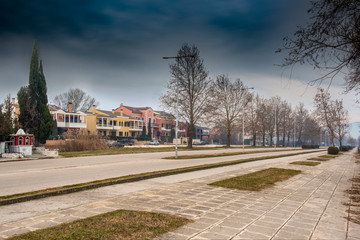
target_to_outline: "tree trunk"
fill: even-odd
[[[231,139],[231,129],[229,125],[227,127],[227,140],[226,147],[230,147]]]
[[[253,146],[256,146],[256,133],[254,133],[253,136]]]
[[[189,137],[188,139],[188,143],[187,147],[190,148],[192,148],[192,144],[194,132],[194,124],[192,123],[190,123],[188,137]]]

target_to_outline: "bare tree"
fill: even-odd
[[[94,105],[99,105],[95,98],[87,94],[82,90],[78,88],[74,88],[76,89],[69,89],[67,92],[59,94],[60,95],[55,96],[54,100],[53,100],[56,105],[65,111],[69,111],[69,103],[72,103],[72,111],[75,112],[80,111],[84,112]]]
[[[348,144],[352,146],[355,146],[356,144],[356,139],[352,137],[349,135],[347,139]]]
[[[262,101],[261,97],[257,94],[252,94],[251,96],[251,100],[247,106],[247,120],[249,127],[251,133],[253,138],[253,146],[256,146],[257,139],[257,135],[261,132],[260,119],[260,109],[262,102]]]
[[[308,63],[316,68],[326,70],[326,73],[321,77],[310,82],[310,84],[314,84],[328,78],[332,78],[342,70],[348,70],[346,90],[349,91],[352,89],[360,90],[360,7],[360,0],[317,0],[311,2],[312,6],[308,11],[311,20],[306,27],[299,27],[294,35],[294,39],[289,37],[284,37],[284,48],[278,50],[278,52],[285,50],[288,52],[288,56],[284,59],[282,66],[291,66],[295,64],[303,64]]]
[[[330,133],[330,139],[333,147],[335,145],[334,141],[335,135],[334,112],[333,109],[334,109],[333,102],[332,102],[330,97],[330,93],[326,92],[323,88],[318,88],[318,92],[315,96],[314,101],[316,109],[315,112],[317,116],[317,120],[324,126],[327,128],[329,135]]]
[[[309,114],[307,108],[306,110],[303,103],[299,103],[295,110],[296,113],[295,120],[297,132],[297,142],[300,146],[303,142],[303,136],[306,120],[307,119]]]
[[[333,111],[335,111],[333,115],[334,115],[335,121],[335,126],[336,138],[338,139],[340,147],[341,150],[342,146],[342,143],[345,136],[348,132],[349,128],[349,122],[348,111],[344,108],[342,100],[335,100],[334,104],[334,108]]]
[[[227,135],[227,139],[226,146],[230,147],[231,138],[232,132],[234,125],[241,115],[250,99],[250,95],[241,81],[237,79],[232,83],[227,75],[222,74],[222,75],[217,76],[216,80],[212,82],[211,91],[211,107],[212,109],[211,114],[216,125],[221,126],[223,125],[226,130]]]
[[[179,116],[189,124],[189,128],[188,137],[189,135],[188,147],[192,147],[192,141],[195,129],[195,125],[205,114],[209,109],[209,104],[210,90],[209,85],[210,81],[208,78],[208,73],[205,68],[203,59],[200,56],[200,52],[196,46],[190,46],[185,43],[179,50],[176,59],[176,63],[170,65],[170,71],[172,78],[168,84],[168,90],[166,94],[160,97],[163,106],[171,112],[176,113],[176,96],[178,91],[179,101]]]

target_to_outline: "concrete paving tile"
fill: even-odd
[[[253,224],[246,228],[247,231],[254,232],[264,235],[268,237],[270,237],[276,233],[279,227],[267,227],[254,224]]]
[[[20,227],[22,228],[18,228],[7,231],[2,233],[3,236],[10,237],[19,235],[30,232],[30,230],[24,227]]]
[[[14,226],[2,225],[0,225],[0,236],[2,232],[8,231],[17,227]]]
[[[213,212],[209,212],[205,214],[204,213],[203,217],[208,218],[212,218],[216,219],[221,220],[227,217],[227,215],[214,213]]]
[[[310,236],[311,232],[312,234],[312,229],[307,229],[295,227],[284,225],[286,226],[282,227],[280,231],[290,232],[295,233],[299,235]]]
[[[159,209],[166,211],[173,212],[180,211],[182,208],[170,206],[166,206],[164,207]]]
[[[239,230],[242,229],[250,223],[243,221],[242,221],[238,219],[235,221],[228,219],[227,219],[223,221],[218,225],[224,227],[229,227],[239,229]]]
[[[266,236],[256,232],[251,232],[246,230],[244,231],[243,231],[239,234],[234,237],[233,239],[236,240],[265,240],[270,239],[270,238]]]
[[[70,222],[81,219],[81,217],[69,216],[60,216],[57,218],[53,219],[53,221],[60,223],[65,223]]]
[[[192,228],[185,226],[179,228],[172,232],[175,233],[187,236],[189,237],[199,232],[199,229]]]
[[[286,225],[287,226],[295,227],[299,228],[308,229],[314,229],[315,225],[315,223],[312,224],[304,222],[305,221],[297,221],[293,219],[289,219],[291,220],[287,222]]]
[[[51,221],[47,221],[45,222],[40,222],[29,225],[27,226],[29,227],[38,229],[42,229],[52,227],[58,225],[59,223]]]
[[[206,232],[202,233],[195,237],[198,237],[208,239],[212,239],[217,240],[219,239],[224,240],[229,238],[229,236],[223,235],[217,233],[209,232]]]
[[[236,212],[237,211],[231,210],[222,209],[222,208],[223,207],[212,210],[212,212],[218,214],[222,214],[228,216]]]
[[[204,211],[200,211],[191,209],[187,209],[179,211],[179,213],[184,214],[186,214],[196,216],[200,215],[204,213]]]
[[[211,225],[220,221],[217,219],[211,218],[201,217],[197,219],[196,220],[197,223],[202,223],[206,224]]]
[[[309,236],[307,235],[302,235],[298,233],[295,232],[281,231],[275,235],[272,239],[275,240],[308,240],[309,238]]]
[[[259,218],[259,215],[250,214],[245,211],[241,211],[243,210],[240,211],[233,215],[235,217],[244,218],[252,220]]]
[[[204,232],[210,233],[214,233],[230,237],[240,232],[240,230],[235,228],[228,227],[220,225],[216,225],[209,229]]]
[[[312,239],[324,239],[339,240],[346,239],[346,231],[338,231],[331,229],[324,228],[322,229],[316,228],[312,236]]]
[[[185,226],[190,228],[197,229],[200,231],[201,231],[207,228],[212,225],[212,224],[201,222],[199,222],[195,221],[197,222],[190,223]]]
[[[266,227],[274,228],[278,229],[279,228],[283,225],[285,221],[280,221],[277,219],[274,221],[270,221],[265,219],[261,219],[256,221],[255,220],[254,224],[259,226]]]
[[[193,206],[191,209],[203,211],[208,211],[212,209],[212,207],[200,205],[195,205],[197,206]]]
[[[359,224],[356,224],[352,222],[349,222],[349,230],[348,232],[349,236],[354,237],[356,237],[360,239],[360,228]]]

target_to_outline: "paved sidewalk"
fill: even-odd
[[[151,182],[158,183],[158,187],[77,206],[13,222],[0,225],[0,239],[27,232],[48,227],[118,209],[129,209],[159,212],[183,216],[195,221],[161,237],[160,239],[319,239],[347,239],[360,240],[360,226],[347,222],[347,207],[342,204],[349,201],[348,196],[343,192],[352,184],[347,180],[352,177],[356,168],[355,160],[350,153],[344,155],[314,167],[291,165],[287,162],[267,164],[250,168],[239,169],[235,171],[208,176],[165,185],[160,183],[168,183],[174,176],[152,179]],[[225,178],[240,175],[270,167],[277,167],[302,170],[302,173],[286,181],[279,183],[274,187],[258,192],[242,191],[210,186],[206,184]]]

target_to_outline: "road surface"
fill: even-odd
[[[65,158],[49,159],[0,163],[0,195],[7,195],[38,190],[47,188],[74,184],[109,178],[154,171],[178,168],[227,161],[249,158],[254,157],[277,155],[298,152],[304,150],[295,150],[291,151],[258,153],[222,157],[184,160],[166,159],[162,157],[173,156],[173,152],[144,153],[96,156]],[[241,152],[241,149],[220,149],[216,150],[181,151],[180,155],[212,153],[229,152]],[[294,156],[294,159],[306,159],[305,155]],[[255,151],[252,148],[246,151]],[[265,149],[255,149],[260,151]],[[319,155],[319,153],[315,153],[314,155]]]

